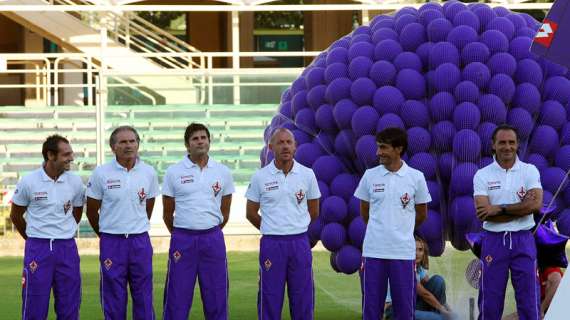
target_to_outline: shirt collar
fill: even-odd
[[[192,168],[196,167],[199,168],[198,164],[192,162],[189,156],[190,155],[186,155],[183,160],[183,163],[185,167],[189,169]],[[207,168],[212,168],[214,165],[214,161],[209,155],[208,157],[208,161],[206,165]]]
[[[520,169],[520,160],[517,155],[515,161],[514,166],[507,170],[512,171],[518,171],[516,170]],[[496,169],[504,171],[505,169],[501,167],[498,163],[496,159],[496,157],[494,154],[493,159],[493,164]]]
[[[126,171],[126,168],[121,165],[116,159],[115,157],[112,161],[114,167],[117,169],[124,171]],[[140,163],[141,162],[139,157],[137,157],[135,164],[132,169],[133,170],[137,169]]]
[[[54,180],[47,174],[43,165],[42,165],[41,169],[40,167],[42,181],[45,182],[53,182]],[[63,182],[66,180],[67,172],[64,171],[58,178],[57,181],[62,182]]]
[[[408,166],[404,160],[400,160],[402,161],[402,165],[398,171],[394,172],[388,170],[382,165],[380,166],[381,174],[385,176],[386,175],[390,173],[393,173],[397,175],[402,177],[405,176],[408,170]]]
[[[274,160],[269,164],[271,172],[274,175],[280,172],[282,172],[282,170],[277,168],[275,165],[275,160]],[[299,168],[299,164],[294,160],[293,161],[293,166],[290,172],[291,173],[298,173]]]

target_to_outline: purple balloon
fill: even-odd
[[[486,45],[489,49],[491,54],[502,52],[507,52],[509,48],[509,41],[505,35],[501,32],[497,30],[488,30],[481,34],[480,38],[480,42]]]
[[[336,133],[338,129],[335,122],[333,112],[333,106],[326,104],[322,104],[317,110],[315,114],[315,123],[317,127],[326,132]]]
[[[323,155],[323,150],[319,146],[314,143],[306,143],[298,146],[295,155],[295,159],[300,163],[305,166],[310,168],[313,164],[319,157]]]
[[[498,97],[494,95],[490,94],[482,95],[479,100],[478,104],[481,114],[481,121],[486,122],[490,122],[498,125],[506,122],[507,116],[507,109],[505,105],[502,100]]]
[[[301,130],[295,129],[297,130],[292,130],[292,132],[296,141],[297,145],[300,145],[311,142],[313,140],[312,139],[311,135]]]
[[[352,117],[356,110],[358,106],[354,104],[355,103],[348,99],[343,99],[336,103],[333,109],[333,113],[335,121],[339,129],[350,129]]]
[[[467,80],[472,82],[477,85],[480,89],[484,89],[491,77],[491,74],[489,70],[486,65],[480,62],[472,62],[465,66],[462,72],[462,76],[463,80]]]
[[[448,152],[440,154],[438,161],[438,169],[441,179],[446,182],[446,183],[450,181],[452,173],[452,169],[454,162],[453,154],[451,152]]]
[[[372,80],[367,77],[363,77],[355,80],[351,87],[351,97],[354,102],[358,105],[371,105],[373,97],[377,88],[375,84]]]
[[[396,86],[407,99],[417,99],[415,100],[423,99],[426,95],[426,83],[424,77],[418,71],[410,69],[403,69],[397,74],[396,81]]]
[[[356,143],[356,139],[351,129],[344,129],[337,134],[334,145],[335,151],[336,153],[345,157],[352,158],[355,156],[354,151],[354,147]]]
[[[368,42],[358,42],[351,45],[348,51],[348,57],[349,61],[351,61],[357,57],[364,56],[362,57],[367,57],[371,59],[374,57],[374,45]]]
[[[348,217],[351,221],[357,217],[360,217],[360,199],[356,198],[357,197],[352,196],[349,201],[348,204]]]
[[[445,41],[449,33],[453,28],[452,24],[449,20],[442,18],[438,18],[440,19],[435,19],[428,24],[426,29],[427,35],[428,40],[435,43],[442,41]]]
[[[535,153],[531,154],[529,154],[526,160],[526,162],[534,165],[540,171],[544,170],[545,169],[549,166],[549,163],[547,159],[543,156],[539,154]]]
[[[560,187],[560,190],[564,190],[568,185],[567,181],[563,183],[564,179],[566,175],[566,171],[560,168],[556,167],[551,167],[545,169],[541,171],[541,180],[543,188],[553,194],[555,194]]]
[[[352,81],[347,78],[337,78],[332,81],[327,87],[325,94],[325,97],[328,103],[335,104],[339,101],[345,99],[350,98],[350,90],[352,85]]]
[[[329,84],[334,80],[338,78],[348,78],[348,72],[347,65],[342,63],[333,63],[325,68],[324,78],[327,84]]]
[[[504,52],[498,52],[491,56],[489,60],[487,61],[487,65],[492,75],[500,74],[504,74],[512,77],[517,69],[517,62],[515,58],[508,53]]]
[[[548,158],[553,152],[555,152],[559,142],[557,133],[555,129],[549,126],[541,125],[536,128],[530,140],[529,149],[530,147],[530,152],[538,153]]]
[[[426,241],[432,241],[443,238],[442,220],[441,216],[439,212],[433,210],[429,210],[427,215],[427,219],[423,222],[418,231],[419,235]]]
[[[499,16],[490,21],[486,26],[486,30],[497,30],[503,33],[509,40],[512,39],[515,33],[515,29],[513,23],[508,19],[504,17]]]
[[[361,263],[362,257],[361,253],[359,249],[353,246],[349,245],[345,245],[339,250],[335,258],[337,267],[340,272],[347,274],[352,274],[359,270]]]
[[[376,129],[376,133],[380,132],[385,129],[391,127],[395,127],[403,129],[405,129],[405,126],[403,122],[399,116],[393,113],[388,113],[380,117]]]
[[[497,16],[493,10],[489,7],[486,5],[482,6],[480,6],[472,10],[477,16],[479,18],[480,24],[483,28],[493,19]]]
[[[306,98],[308,105],[314,110],[315,110],[320,106],[325,103],[325,95],[327,88],[325,85],[317,85],[308,91]]]
[[[375,45],[376,44],[383,40],[390,39],[397,41],[398,39],[398,35],[393,29],[389,28],[379,28],[373,33],[372,37],[372,41]]]
[[[518,135],[519,139],[524,141],[529,138],[531,133],[534,126],[533,120],[531,114],[527,110],[520,108],[514,108],[509,111],[507,117],[507,123],[516,128]]]
[[[460,82],[461,78],[461,73],[457,66],[451,63],[445,63],[438,66],[435,70],[434,78],[435,84],[435,88],[440,91],[450,91],[454,89],[456,85]]]
[[[308,227],[308,231],[307,232],[311,241],[316,241],[320,240],[321,233],[324,226],[324,222],[319,218],[310,223]]]
[[[369,73],[370,78],[375,82],[378,87],[394,85],[397,71],[393,64],[388,61],[381,60],[383,61],[378,61],[374,63],[370,70],[370,75]]]
[[[548,100],[543,103],[538,121],[539,124],[543,125],[547,125],[552,127],[557,130],[560,130],[567,122],[566,120],[567,116],[565,108],[558,101],[554,100]]]
[[[300,129],[311,134],[316,134],[315,113],[310,109],[301,109],[297,114],[295,118],[295,125]]]
[[[348,56],[348,52],[347,48],[343,47],[337,47],[327,52],[329,53],[328,54],[326,59],[327,65],[328,66],[329,66],[334,63],[340,63],[345,65],[349,63]]]
[[[410,23],[404,27],[400,33],[399,39],[403,49],[407,51],[416,51],[417,47],[426,41],[426,33],[425,28],[422,24],[418,23]]]
[[[453,114],[453,121],[455,126],[458,130],[465,129],[474,129],[478,126],[480,122],[481,116],[480,112],[476,105],[472,103],[468,102],[463,102],[456,107]]]
[[[405,124],[408,128],[417,126],[427,128],[430,122],[430,118],[428,109],[426,105],[422,102],[417,100],[406,100],[402,105],[401,110],[402,118]]]
[[[322,205],[321,216],[320,216],[324,223],[328,224],[334,222],[339,223],[343,221],[346,217],[348,212],[346,202],[340,197],[333,195],[328,197],[323,201]]]
[[[452,171],[451,181],[450,185],[451,193],[456,196],[467,195],[473,195],[473,178],[478,168],[476,164],[469,162],[464,162],[466,163],[461,163],[455,166]],[[473,201],[471,204],[473,205]]]
[[[543,72],[541,66],[537,62],[532,59],[528,58],[529,59],[523,59],[518,62],[517,67],[514,78],[518,83],[522,83],[527,82],[534,85],[534,86],[539,87],[542,85],[543,77]]]
[[[426,9],[428,10],[423,10],[419,15],[419,21],[423,26],[427,27],[435,20],[441,19],[442,20],[446,20],[444,15],[443,15],[442,11],[433,9]],[[428,39],[430,39],[429,36]]]
[[[455,1],[450,3],[448,6],[444,6],[444,11],[445,17],[449,20],[453,21],[454,18],[459,12],[463,11],[468,10],[467,6],[459,1]]]
[[[353,59],[350,63],[348,69],[348,73],[351,80],[355,80],[362,77],[367,77],[373,64],[373,62],[369,57],[360,56]]]
[[[459,66],[459,52],[455,45],[451,43],[447,42],[438,42],[432,46],[429,56],[429,64],[430,68],[434,69],[441,65],[445,63],[450,63]]]
[[[303,90],[294,95],[291,106],[292,106],[292,116],[294,117],[301,109],[309,107],[308,106],[307,101],[306,96],[307,98],[307,91]]]
[[[428,153],[422,152],[414,154],[409,160],[408,163],[409,166],[418,170],[422,172],[427,180],[434,179],[436,174],[437,162],[434,156]]]
[[[455,87],[454,94],[455,98],[458,103],[467,102],[476,103],[479,99],[479,89],[477,85],[470,81],[462,81]]]
[[[408,154],[412,155],[421,152],[425,152],[429,151],[431,144],[431,136],[427,130],[423,128],[419,127],[414,127],[407,130],[408,138]]]
[[[357,109],[353,115],[351,123],[355,137],[359,138],[365,135],[371,135],[375,134],[377,125],[379,118],[378,112],[372,107],[368,106],[364,106]]]
[[[464,46],[461,52],[461,59],[463,64],[466,65],[470,63],[475,62],[485,63],[488,59],[490,55],[490,51],[484,43],[478,42],[471,42]]]
[[[322,208],[322,202],[327,198],[330,196],[330,190],[328,186],[325,182],[321,181],[318,181],[318,185],[321,195],[320,200],[321,206]]]
[[[319,157],[313,164],[313,169],[318,180],[320,180],[328,184],[330,184],[335,177],[342,172],[343,172],[344,168],[343,164],[334,156],[328,155]]]
[[[304,79],[304,77],[300,77],[294,81],[293,82],[290,90],[291,94],[291,96],[295,96],[298,93],[302,91],[306,90],[306,83]]]
[[[404,96],[401,91],[397,88],[392,86],[384,86],[377,89],[373,97],[373,106],[378,112],[381,116],[388,113],[392,113],[399,114],[401,106],[405,100]]]
[[[398,71],[405,69],[412,69],[418,72],[422,72],[423,67],[422,62],[419,56],[415,53],[406,51],[399,54],[394,60],[394,65]]]
[[[366,135],[359,138],[356,144],[355,150],[358,158],[363,165],[367,168],[371,168],[378,165],[378,160],[376,155],[377,147],[376,140],[373,135]]]
[[[324,78],[325,68],[315,67],[310,69],[305,77],[305,81],[307,89],[310,89],[318,85],[323,84],[324,84]]]
[[[334,178],[331,184],[330,190],[333,195],[338,196],[348,202],[351,198],[358,185],[359,179],[357,176],[347,173],[343,173]]]
[[[492,155],[492,135],[497,126],[495,123],[487,122],[483,122],[478,128],[478,134],[480,138],[481,142],[481,151],[483,155],[490,156]]]
[[[434,95],[433,95],[430,101],[429,106],[430,111],[431,119],[436,122],[446,120],[451,120],[456,103],[454,96],[448,92],[440,92]]]
[[[563,211],[560,215],[557,221],[557,227],[559,231],[562,235],[570,236],[570,208],[568,208]]]
[[[472,130],[466,129],[458,131],[456,135],[453,140],[453,152],[456,159],[462,162],[472,162],[476,163],[479,159],[481,152],[481,140],[476,132]]]
[[[292,117],[292,109],[291,102],[287,101],[287,102],[282,103],[279,108],[278,112],[286,118],[291,119]]]
[[[417,16],[416,15],[408,14],[406,13],[396,17],[394,29],[399,34],[401,34],[404,28],[409,25],[417,22],[418,20]]]
[[[321,234],[321,241],[324,247],[330,251],[337,251],[346,243],[347,237],[345,228],[341,224],[337,223],[327,223],[323,228]]]
[[[429,180],[427,182],[428,189],[432,200],[428,205],[429,208],[435,210],[439,210],[440,205],[441,189],[439,183],[435,181]]]
[[[522,36],[517,36],[510,42],[509,47],[509,52],[514,58],[518,60],[522,60],[530,57],[531,55],[529,49],[532,43],[532,39],[528,37]],[[516,29],[519,30],[521,29]]]
[[[462,49],[468,44],[477,41],[479,36],[477,32],[473,28],[466,26],[462,25],[456,27],[450,31],[447,37],[447,41],[455,45],[458,49]]]
[[[556,100],[565,105],[569,102],[570,98],[570,81],[566,77],[560,76],[550,77],[545,83],[544,86],[544,91],[543,91],[545,99],[552,100]]]
[[[462,25],[467,26],[473,28],[477,33],[480,29],[480,22],[478,17],[474,13],[469,10],[464,10],[462,11],[457,13],[453,19],[453,23],[455,27]]]
[[[426,42],[422,44],[416,49],[416,54],[419,58],[423,69],[423,66],[429,66],[429,55],[433,46],[433,42]],[[423,70],[419,70],[420,72]]]
[[[353,219],[349,225],[348,232],[349,238],[351,243],[358,248],[362,248],[362,246],[365,234],[366,229],[366,225],[364,222],[363,218],[359,216],[358,216]]]
[[[455,127],[453,123],[449,121],[440,121],[433,126],[431,131],[432,133],[433,144],[436,151],[439,152],[447,152],[452,150],[453,139],[456,133]]]
[[[488,93],[494,94],[500,97],[503,101],[506,104],[510,103],[514,95],[516,89],[512,78],[505,74],[500,74],[500,73],[493,76],[490,81],[488,85]]]
[[[570,119],[569,122],[565,124],[561,131],[560,136],[560,144],[564,145],[569,144],[570,144]],[[567,109],[569,109],[567,113],[570,113],[570,108]]]
[[[560,148],[557,152],[556,156],[555,161],[556,166],[567,172],[568,171],[570,170],[570,145],[565,145]]]
[[[374,61],[381,60],[393,61],[394,58],[403,51],[402,45],[396,41],[391,39],[388,39],[381,41],[375,46],[374,53]]]
[[[536,114],[540,111],[541,105],[541,95],[539,89],[534,85],[530,83],[520,83],[516,88],[512,103],[513,106],[522,108],[528,111],[532,115]]]

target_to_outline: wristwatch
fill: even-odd
[[[504,215],[508,214],[507,213],[507,205],[505,204],[501,205],[500,206],[501,210],[501,214]]]

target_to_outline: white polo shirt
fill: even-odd
[[[260,210],[262,218],[260,231],[264,235],[292,235],[306,232],[311,219],[308,211],[307,200],[319,199],[321,195],[315,175],[311,169],[304,166],[295,161],[291,170],[286,176],[281,169],[277,169],[273,161],[259,170],[252,176],[250,184],[246,193],[247,199],[260,204]]]
[[[429,203],[431,199],[423,173],[410,167],[403,161],[403,166],[396,172],[391,172],[382,165],[366,170],[354,194],[359,199],[370,203],[369,217],[363,245],[363,256],[373,258],[411,260],[415,259],[415,242],[413,234],[416,216],[415,205]]]
[[[84,203],[85,188],[80,177],[70,172],[65,172],[58,177],[57,182],[48,176],[43,167],[33,171],[19,181],[11,201],[18,206],[28,207],[25,215],[26,225],[26,235],[29,237],[47,239],[70,239],[74,237],[76,233],[78,225],[73,215],[73,207],[83,207]]]
[[[100,232],[112,234],[138,234],[149,231],[150,225],[146,210],[146,200],[158,196],[158,179],[155,169],[138,159],[133,168],[129,171],[114,160],[96,168],[89,180],[87,187],[87,197],[102,201],[99,218],[99,226]]]
[[[495,161],[487,166],[478,170],[475,175],[473,180],[474,188],[474,196],[488,196],[491,205],[495,205],[512,204],[521,202],[528,190],[535,189],[542,189],[539,172],[535,166],[521,161],[517,158],[514,165],[510,170],[504,169]],[[533,215],[530,214],[511,221],[502,223],[485,221],[482,227],[486,230],[494,232],[529,230],[535,225]]]
[[[220,225],[223,221],[223,216],[220,209],[222,197],[233,193],[235,189],[232,176],[229,168],[215,161],[210,157],[206,165],[202,170],[198,165],[194,163],[186,156],[183,160],[169,167],[164,178],[162,189],[162,194],[174,198],[175,204],[174,227],[195,230],[204,230]]]

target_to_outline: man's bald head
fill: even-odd
[[[272,144],[274,144],[276,140],[277,136],[279,136],[285,134],[289,135],[292,140],[296,143],[294,135],[289,129],[285,128],[277,128],[273,133],[271,136],[269,143]]]
[[[280,128],[275,130],[271,137],[269,145],[269,149],[273,151],[276,161],[283,164],[289,163],[293,160],[296,149],[296,145],[295,138],[292,132],[285,128]]]

